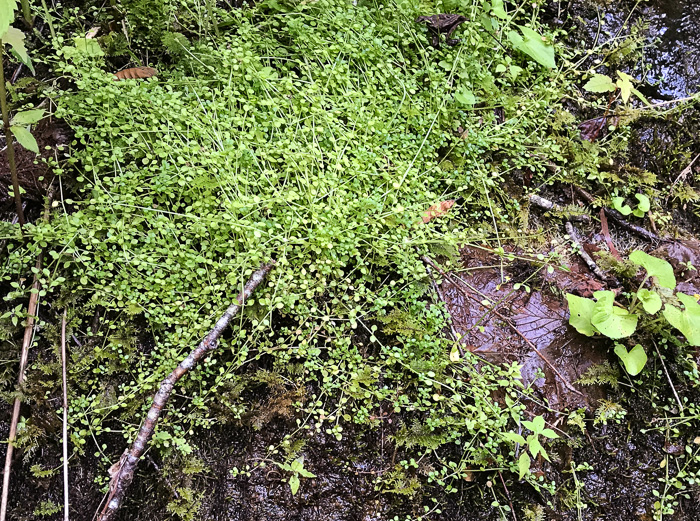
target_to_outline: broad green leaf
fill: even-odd
[[[33,135],[25,128],[21,126],[12,126],[10,129],[17,140],[23,147],[29,150],[38,154],[39,152],[38,145]]]
[[[78,37],[77,36],[74,40],[75,48],[81,53],[87,56],[96,57],[103,56],[104,54],[97,40]]]
[[[584,298],[571,294],[567,294],[566,297],[568,302],[570,314],[569,323],[574,328],[580,333],[590,337],[594,335],[597,331],[591,322],[592,317],[595,304],[593,300]]]
[[[637,292],[637,296],[642,304],[643,307],[646,312],[652,315],[656,313],[660,310],[662,306],[662,302],[660,296],[656,292],[652,291],[642,288]]]
[[[308,478],[312,478],[317,476],[304,468],[300,469],[298,473],[303,477]]]
[[[631,376],[635,376],[640,373],[646,364],[647,360],[647,356],[643,347],[639,344],[636,345],[628,352],[626,348],[622,344],[616,343],[615,346],[614,351],[622,362],[626,370]]]
[[[559,437],[552,429],[546,428],[540,432],[541,435],[551,439],[555,439]]]
[[[613,208],[622,214],[626,216],[632,213],[632,209],[628,205],[624,204],[624,197],[613,197],[611,201],[612,201]]]
[[[649,211],[650,209],[650,201],[648,197],[646,195],[642,194],[635,194],[636,199],[637,197],[638,203],[638,209],[643,212],[645,213]]]
[[[674,275],[672,266],[665,260],[649,255],[642,251],[636,250],[630,254],[629,259],[634,263],[643,267],[651,277],[655,277],[658,285],[665,288],[675,289],[676,285],[676,280]]]
[[[615,84],[620,88],[622,100],[626,103],[628,102],[633,88],[633,77],[623,72],[617,71],[617,74],[619,78]]]
[[[457,101],[462,104],[471,106],[475,104],[477,100],[475,96],[469,89],[464,88],[457,92],[456,92],[454,96]]]
[[[610,291],[598,291],[593,294],[597,301],[594,307],[591,323],[599,332],[611,339],[618,339],[628,337],[632,335],[636,329],[638,319],[637,315],[631,314],[625,309],[614,306],[614,292]]]
[[[303,470],[303,458],[298,458],[291,462],[291,468],[292,472],[299,472],[302,468]]]
[[[539,453],[548,461],[550,460],[546,452],[535,435],[533,435],[528,437],[528,446],[532,455],[535,459]]]
[[[653,106],[651,104],[641,92],[635,88],[632,88],[632,93],[640,99],[643,103],[649,107]]]
[[[14,20],[14,13],[17,8],[16,0],[0,0],[0,38],[4,40],[6,31],[7,31],[10,25]]]
[[[683,311],[667,303],[664,309],[663,314],[667,321],[684,335],[689,343],[694,346],[700,346],[700,304],[691,296],[678,292],[677,297],[683,303],[685,307]]]
[[[538,63],[549,68],[556,67],[554,47],[541,35],[529,27],[523,26],[519,26],[523,36],[512,30],[507,36],[515,48],[523,52],[532,58]]]
[[[297,474],[293,474],[289,479],[289,483],[292,494],[295,495],[297,492],[299,488],[300,484],[300,480]]]
[[[25,35],[22,31],[13,27],[9,27],[6,31],[2,38],[3,43],[11,45],[12,48],[18,57],[25,65],[30,66],[31,61],[28,55],[24,42]],[[1,3],[4,0],[0,0]]]
[[[10,122],[11,125],[28,125],[33,124],[37,122],[43,117],[44,111],[43,109],[33,109],[19,112],[14,115]]]
[[[503,0],[492,0],[491,5],[492,6],[491,11],[493,15],[499,18],[503,19],[507,19],[508,15],[504,8],[504,4]]]
[[[614,91],[616,87],[612,80],[607,76],[600,74],[594,74],[589,80],[583,87],[585,91],[597,93],[610,92]]]
[[[643,217],[649,211],[650,207],[650,200],[646,195],[642,194],[634,194],[638,201],[638,207],[633,211],[633,215],[637,217]]]
[[[522,480],[525,475],[530,471],[531,460],[527,452],[523,451],[519,458],[518,462],[519,478]]]
[[[525,439],[520,435],[516,433],[511,432],[507,432],[503,434],[503,438],[518,444],[523,445],[525,444]]]

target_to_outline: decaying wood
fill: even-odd
[[[567,222],[565,226],[568,236],[569,234],[570,239],[576,246],[577,252],[582,259],[593,273],[602,281],[610,281],[616,286],[620,284],[614,277],[606,275],[584,249],[578,237],[577,232],[571,223],[572,222]]]
[[[663,238],[654,233],[639,226],[628,222],[621,213],[613,209],[608,208],[604,208],[606,216],[612,220],[621,227],[647,240],[654,242],[669,242],[669,239]],[[578,186],[574,186],[577,192],[590,204],[594,203],[595,198],[590,194]]]
[[[113,519],[123,500],[127,489],[133,479],[138,462],[143,454],[152,435],[160,415],[177,381],[191,370],[201,360],[218,346],[218,341],[223,332],[235,315],[239,313],[246,301],[265,278],[276,263],[272,262],[263,266],[253,273],[234,303],[230,305],[212,329],[202,341],[163,381],[154,397],[153,402],[132,446],[126,449],[119,461],[110,468],[109,473],[111,478],[109,491],[106,504],[99,516],[97,521],[108,521]]]
[[[158,72],[155,68],[143,66],[139,66],[122,70],[114,73],[114,80],[117,81],[129,79],[146,79],[158,75]]]

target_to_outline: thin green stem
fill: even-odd
[[[44,12],[44,16],[49,28],[50,33],[53,41],[56,38],[52,15],[50,13],[47,5],[45,0],[41,0],[42,5]]]
[[[26,222],[24,216],[21,199],[19,183],[14,150],[14,137],[10,128],[9,111],[7,104],[4,73],[4,42],[0,51],[0,110],[2,111],[3,125],[5,134],[7,149],[7,157],[10,169],[17,215],[21,230]]]
[[[21,5],[24,19],[31,29],[32,25],[33,26],[30,6],[28,0],[21,0]]]

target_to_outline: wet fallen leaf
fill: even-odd
[[[422,214],[423,223],[427,223],[434,218],[442,216],[446,214],[451,208],[455,204],[455,200],[446,200],[438,203],[429,207],[427,211]]]
[[[449,39],[451,35],[459,25],[467,20],[466,16],[454,14],[436,14],[438,15],[426,16],[421,16],[417,18],[417,22],[426,24],[432,36],[432,43],[433,47],[439,47],[440,37],[441,33],[446,35],[448,45],[453,44]]]
[[[143,66],[139,66],[122,70],[114,73],[114,77],[115,81],[130,79],[146,79],[157,75],[159,73],[155,68]]]
[[[581,123],[578,127],[581,132],[581,139],[593,142],[599,138],[605,136],[608,132],[608,127],[613,126],[617,126],[619,122],[619,117],[615,116],[603,116],[601,117],[587,120]]]

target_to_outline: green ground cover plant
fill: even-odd
[[[120,2],[130,29],[105,31],[97,40],[84,37],[92,23],[109,28],[119,12],[96,4],[81,10],[57,9],[53,19],[65,29],[54,38],[55,55],[45,61],[60,78],[50,91],[55,117],[64,119],[75,133],[69,154],[54,166],[60,182],[50,221],[26,225],[27,244],[17,242],[1,267],[0,276],[10,287],[7,302],[27,295],[35,257],[43,250],[42,297],[69,311],[71,330],[91,339],[71,352],[71,442],[78,454],[90,451],[108,468],[118,457],[103,440],[115,432],[132,439],[149,398],[162,379],[210,328],[254,269],[273,258],[278,264],[216,354],[178,384],[178,402],[159,425],[152,444],[167,458],[190,457],[197,446],[197,431],[248,420],[255,411],[249,391],[263,386],[277,393],[279,409],[292,409],[298,422],[270,450],[270,459],[287,472],[294,493],[310,475],[295,444],[317,431],[342,439],[348,426],[374,429],[380,404],[401,415],[404,423],[394,440],[413,455],[399,462],[382,490],[397,490],[395,483],[415,475],[452,493],[475,472],[511,472],[540,490],[553,492],[553,482],[530,471],[531,457],[548,459],[546,441],[557,437],[540,416],[527,414],[522,400],[533,396],[517,365],[492,365],[468,353],[458,356],[444,333],[444,310],[430,303],[430,284],[419,256],[441,254],[469,241],[495,245],[523,236],[520,204],[509,190],[515,177],[527,171],[538,185],[605,176],[600,169],[625,142],[624,128],[600,143],[581,142],[565,101],[584,102],[577,87],[591,75],[578,70],[580,57],[557,42],[561,35],[538,24],[540,0],[513,6],[479,0],[457,2],[264,0],[244,9],[222,9],[208,1]],[[432,48],[426,28],[414,22],[418,16],[454,9],[470,17],[455,34],[460,43]],[[158,78],[115,82],[112,73],[125,55],[137,65],[157,66]],[[431,204],[450,199],[460,201],[448,214],[424,223],[420,216]],[[56,372],[56,367],[39,359],[32,368],[35,374]],[[38,378],[32,393],[47,393],[53,384]],[[252,425],[262,429],[267,420],[259,415]],[[2,316],[9,328],[17,312]]]

